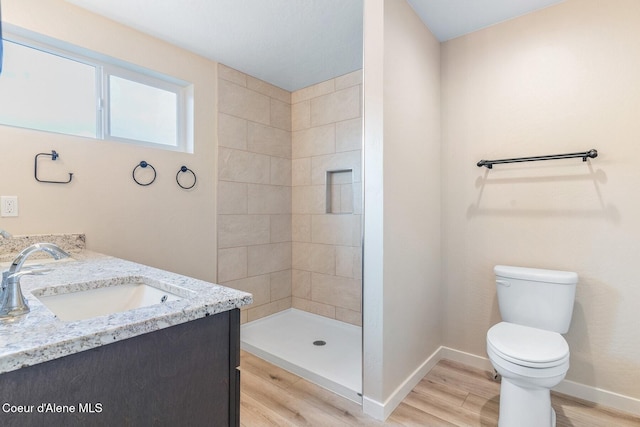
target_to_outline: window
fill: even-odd
[[[44,41],[42,36],[15,34],[5,27],[4,58],[3,70],[0,76],[0,124],[99,139],[119,141],[180,151],[192,152],[190,108],[192,85],[170,77],[91,52],[49,40]]]
[[[178,99],[177,93],[122,78],[111,74],[109,78],[109,133],[112,137],[143,141],[167,145],[174,145],[178,134],[176,117],[178,113],[177,108]]]
[[[4,41],[4,63],[3,72],[0,76],[0,123],[15,126],[81,136],[95,137],[97,124],[96,107],[96,74],[95,67],[11,42]]]

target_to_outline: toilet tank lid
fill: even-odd
[[[549,283],[568,284],[576,284],[578,281],[578,275],[574,272],[521,267],[500,265],[496,265],[494,268],[494,272],[496,276],[508,278],[526,280]]]

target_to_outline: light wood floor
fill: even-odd
[[[497,426],[499,395],[499,384],[490,379],[490,373],[447,360],[440,361],[411,392],[384,423],[363,415],[359,405],[332,393],[250,354],[243,351],[241,355],[241,427],[279,426],[325,426],[329,427],[346,426]],[[621,427],[640,426],[640,417],[636,417],[562,395],[553,393],[552,402],[557,414],[557,427]]]

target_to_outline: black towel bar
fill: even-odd
[[[598,156],[597,150],[593,149],[585,152],[570,153],[566,154],[551,155],[527,157],[516,158],[495,160],[480,160],[477,164],[478,168],[484,166],[492,170],[494,164],[511,163],[524,162],[548,160],[574,158],[581,158],[585,161],[589,158],[594,158]]]

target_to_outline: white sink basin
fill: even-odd
[[[144,277],[136,276],[131,276],[105,280],[68,285],[37,289],[31,293],[62,321],[70,321],[86,319],[156,305],[164,304],[190,297],[194,293],[188,290]]]

